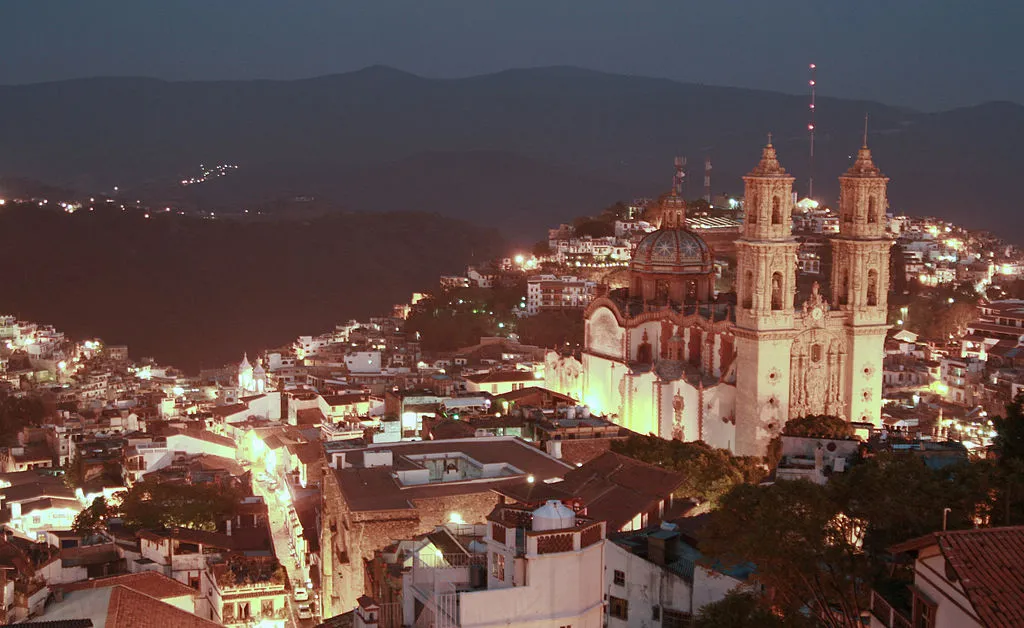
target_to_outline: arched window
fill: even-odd
[[[876,197],[870,196],[868,203],[868,212],[867,219],[868,223],[878,223],[878,218]]]
[[[657,279],[655,286],[655,300],[660,303],[667,303],[669,299],[669,283],[667,280]]]
[[[749,269],[746,273],[743,283],[742,290],[742,307],[749,309],[753,307],[752,300],[754,288],[754,273]]]
[[[751,196],[745,208],[745,214],[747,219],[750,224],[757,224],[757,219],[758,209],[756,196]]]
[[[771,290],[772,288],[771,304],[772,310],[779,310],[783,309],[783,297],[782,274],[776,271],[772,276]]]
[[[868,271],[867,292],[867,305],[872,306],[878,305],[878,272],[874,268]]]
[[[685,298],[687,302],[696,302],[697,298],[697,286],[695,281],[689,280],[686,284],[686,289]]]
[[[781,202],[779,196],[773,197],[772,210],[772,214],[771,225],[782,225]]]
[[[821,361],[822,355],[822,344],[814,344],[811,348],[811,358],[812,362],[817,363]]]
[[[847,305],[849,302],[849,273],[848,269],[842,269],[841,274],[838,298],[840,305]]]

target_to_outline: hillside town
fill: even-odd
[[[215,369],[189,374],[98,338],[74,339],[44,323],[0,315],[0,421],[8,441],[0,451],[0,585],[5,623],[92,620],[92,625],[134,626],[143,618],[169,626],[352,626],[357,628],[531,626],[565,628],[694,626],[720,606],[763,594],[832,626],[1004,626],[1024,618],[1024,589],[1008,590],[991,564],[1020,575],[1024,537],[1023,488],[979,490],[979,497],[936,491],[944,501],[890,539],[870,525],[886,514],[854,500],[822,522],[852,521],[861,526],[829,547],[850,541],[855,561],[889,561],[894,595],[876,573],[856,575],[856,602],[834,591],[796,601],[798,586],[774,572],[764,544],[728,535],[728,513],[749,506],[747,528],[762,528],[743,492],[809,483],[816,490],[855,493],[881,461],[942,487],[951,468],[1011,458],[998,420],[1024,399],[1024,252],[995,236],[888,209],[884,178],[866,145],[841,179],[842,195],[832,207],[797,195],[770,141],[744,180],[744,195],[684,200],[680,173],[660,196],[623,203],[553,228],[534,247],[445,276],[380,317],[347,322]],[[899,475],[885,490],[917,486]],[[781,570],[827,562],[821,555]]]

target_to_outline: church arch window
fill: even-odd
[[[667,302],[669,298],[669,281],[662,279],[658,279],[655,283],[655,298],[658,303]]]
[[[749,206],[746,210],[746,214],[750,224],[757,224],[757,215],[758,213],[757,200],[756,196],[752,196],[749,200]]]
[[[783,310],[783,294],[782,275],[779,271],[772,274],[771,285],[771,306],[772,310]]]
[[[742,288],[743,298],[742,307],[749,309],[753,307],[754,275],[753,270],[747,270],[744,279]]]
[[[878,272],[874,268],[868,271],[867,290],[867,305],[872,306],[878,306]]]
[[[695,302],[697,299],[697,286],[696,281],[690,280],[686,282],[686,290],[685,297],[687,302]]]
[[[822,344],[816,343],[811,346],[811,361],[815,363],[819,363],[822,359],[823,349]]]
[[[870,196],[868,202],[868,208],[867,219],[868,223],[878,223],[878,219],[877,202],[875,196]]]
[[[778,196],[774,196],[772,204],[772,212],[771,225],[782,225],[781,200]]]
[[[840,281],[838,286],[839,290],[838,298],[840,305],[847,305],[849,302],[849,273],[848,269],[843,269],[841,272]]]

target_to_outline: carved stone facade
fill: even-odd
[[[774,147],[768,143],[756,168],[744,177],[746,220],[737,247],[737,301],[733,322],[723,306],[704,299],[652,303],[641,288],[647,280],[692,280],[696,272],[682,264],[684,255],[668,269],[655,267],[656,255],[632,270],[640,281],[631,285],[631,299],[624,301],[603,295],[586,309],[586,340],[581,362],[566,357],[548,364],[547,385],[558,390],[571,371],[582,392],[577,398],[633,431],[689,440],[700,440],[745,455],[760,455],[787,420],[811,414],[831,414],[853,421],[880,421],[882,356],[886,325],[890,241],[885,234],[886,179],[871,162],[870,150],[862,147],[855,165],[841,177],[840,234],[833,241],[834,259],[833,294],[827,300],[816,285],[805,303],[795,307],[797,243],[791,234],[793,177],[780,165]],[[675,229],[684,216],[674,204],[665,222]],[[652,246],[668,237],[665,232],[653,232]]]

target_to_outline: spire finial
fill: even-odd
[[[868,142],[868,115],[869,114],[865,113],[864,120],[864,127],[863,142],[862,146],[867,148]]]
[[[768,140],[767,144],[768,146],[772,146],[773,133],[772,132],[768,132]]]

